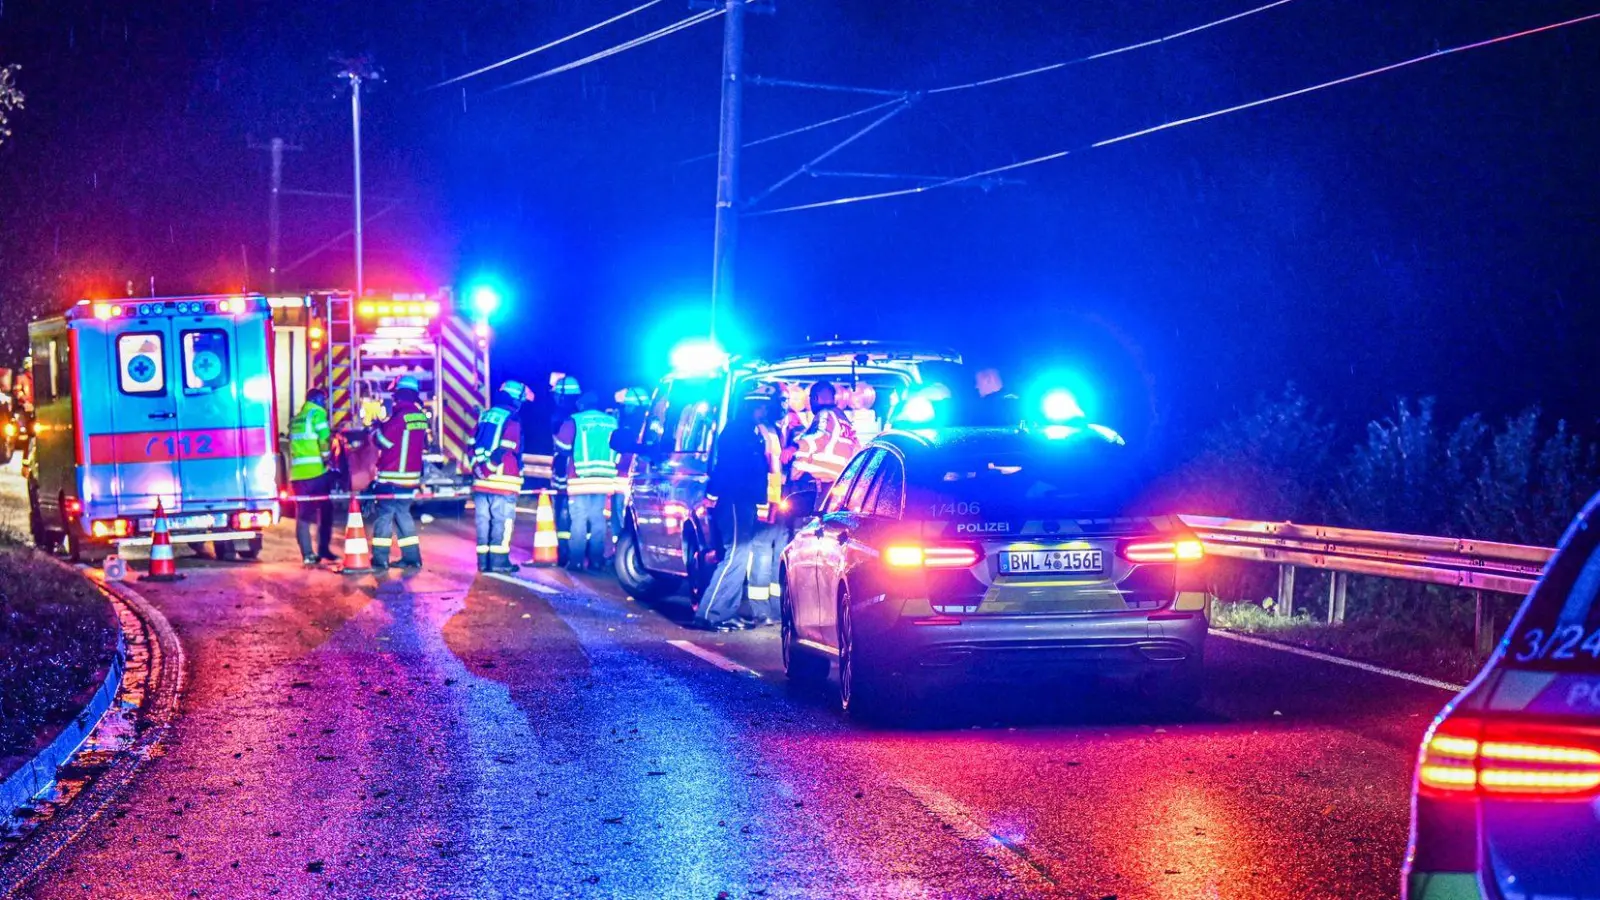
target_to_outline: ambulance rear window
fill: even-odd
[[[119,387],[123,393],[133,395],[158,395],[164,393],[166,387],[163,342],[163,335],[151,332],[137,332],[119,335],[117,341],[117,354],[119,373]]]
[[[227,332],[217,329],[183,331],[182,337],[184,372],[184,389],[186,394],[200,394],[213,392],[229,383],[229,362]]]

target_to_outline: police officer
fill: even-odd
[[[606,514],[609,496],[616,491],[617,460],[609,444],[619,425],[615,417],[597,408],[598,400],[595,394],[587,392],[580,396],[575,413],[564,421],[556,438],[556,447],[568,458],[567,483],[568,505],[571,517],[567,567],[570,571],[603,570],[605,560]]]
[[[508,380],[503,382],[491,405],[481,413],[474,436],[471,461],[474,477],[473,492],[477,545],[478,571],[485,572],[513,573],[519,569],[509,558],[517,501],[522,485],[522,462],[520,410],[528,390],[520,381]]]
[[[315,388],[307,392],[306,401],[289,422],[289,475],[293,492],[296,497],[296,537],[305,565],[312,566],[321,561],[338,561],[330,546],[333,527],[332,504],[329,498],[333,482],[330,466],[332,451],[331,431],[326,407],[327,395],[323,388]],[[311,539],[312,522],[317,524],[317,540],[315,553]]]
[[[405,569],[419,569],[422,565],[419,534],[411,510],[411,505],[421,485],[424,453],[430,432],[428,417],[420,405],[420,392],[417,380],[411,376],[403,376],[397,381],[389,414],[375,429],[374,441],[379,450],[376,479],[371,489],[377,497],[372,543],[374,569],[381,573],[389,567],[392,547],[399,546],[400,566]]]

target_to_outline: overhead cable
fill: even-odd
[[[724,7],[701,12],[649,33],[574,61],[498,87],[491,92],[500,91],[567,72],[651,42],[717,17],[725,12]]]
[[[588,34],[655,6],[664,0],[649,0],[643,4],[578,31],[489,65],[446,80],[432,86],[436,88],[445,86],[478,76],[493,70],[516,62]]]
[[[1060,159],[1075,153],[1119,143],[1186,125],[1258,107],[1371,77],[1454,54],[1486,47],[1600,19],[1600,12],[1587,15],[1463,45],[1443,49],[1402,61],[1287,92],[1181,119],[1171,121],[1107,139],[1073,150],[1065,150],[917,187],[817,202],[761,211],[747,212],[745,216],[758,216],[838,206],[921,193]]]
[[[743,143],[740,148],[748,148],[790,137],[875,112],[902,103],[905,97],[899,97],[850,112]],[[679,165],[715,158],[718,154],[714,151],[684,160]]]
[[[1206,30],[1260,13],[1290,3],[1294,0],[1276,0],[1261,6],[1164,36],[1066,61],[972,82],[928,90],[927,94],[939,94],[971,89],[1050,72],[1086,62],[1104,58],[1159,44]]]

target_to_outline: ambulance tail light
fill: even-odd
[[[1586,801],[1600,794],[1600,735],[1592,729],[1569,729],[1550,726],[1522,726],[1452,714],[1437,720],[1424,739],[1419,758],[1417,773],[1418,794],[1437,800],[1495,798],[1535,801]]]
[[[106,520],[95,520],[90,527],[90,534],[96,538],[118,538],[130,536],[134,532],[133,524],[130,520],[121,518]]]
[[[65,499],[63,506],[66,513],[69,517],[76,517],[82,514],[82,505],[79,499],[70,497]]]
[[[244,511],[233,513],[232,518],[232,527],[236,530],[260,530],[271,526],[274,522],[274,517],[272,511]]]

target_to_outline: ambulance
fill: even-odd
[[[266,299],[255,294],[79,302],[63,314],[30,324],[36,437],[27,469],[31,528],[37,546],[63,548],[73,560],[98,559],[120,547],[149,546],[158,502],[167,515],[173,543],[213,542],[219,559],[259,556],[262,531],[279,517],[271,346],[271,315]]]

